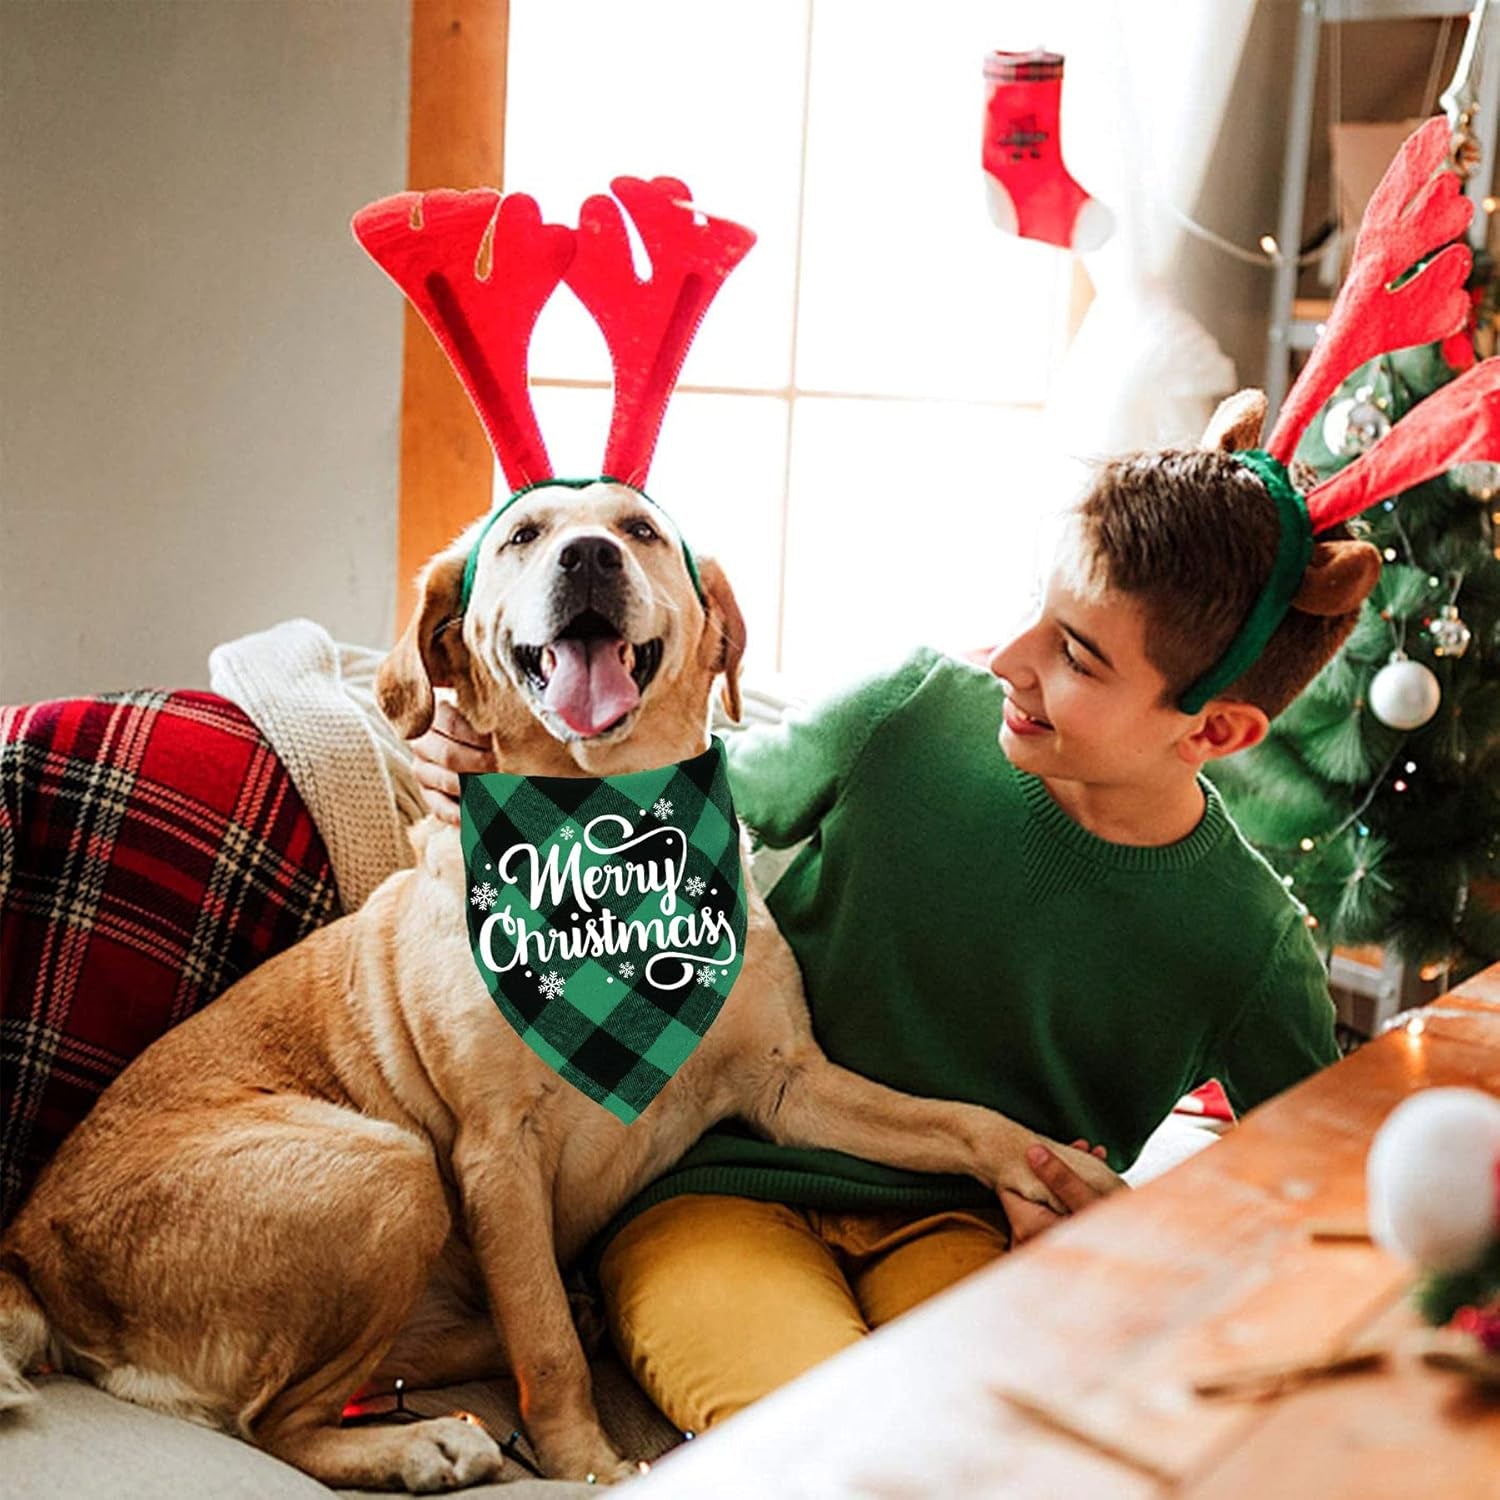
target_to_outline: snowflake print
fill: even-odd
[[[470,902],[477,908],[487,911],[493,908],[498,896],[497,890],[487,882],[474,884],[471,893]]]
[[[652,813],[660,820],[665,820],[673,814],[673,803],[664,797],[659,799],[653,804]]]
[[[718,977],[717,971],[707,965],[700,965],[695,974],[698,985],[711,986]]]
[[[696,898],[702,895],[706,887],[706,882],[702,877],[692,876],[685,881],[684,888],[689,896]]]
[[[555,971],[549,971],[541,976],[539,983],[539,990],[544,997],[549,1000],[554,1000],[562,997],[565,989],[565,981],[562,976]]]
[[[565,825],[559,832],[559,837],[565,840],[571,841],[575,836],[575,829],[570,825]]]
[[[627,961],[620,964],[618,970],[620,977],[628,981],[633,978],[635,971],[635,965],[631,962]]]

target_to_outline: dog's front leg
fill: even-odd
[[[638,1472],[614,1448],[602,1430],[592,1396],[591,1378],[556,1260],[549,1187],[540,1163],[512,1138],[464,1132],[455,1143],[452,1159],[461,1192],[467,1236],[482,1272],[498,1333],[518,1385],[521,1414],[547,1477],[609,1482]]]
[[[1122,1185],[1119,1178],[1095,1157],[1045,1139],[995,1111],[970,1103],[921,1098],[881,1085],[833,1063],[817,1047],[804,1045],[768,1072],[755,1092],[750,1120],[779,1144],[827,1148],[912,1171],[970,1175],[994,1190],[1006,1188],[1060,1211],[1066,1211],[1026,1161],[1026,1149],[1040,1141],[1100,1191],[1108,1192]]]

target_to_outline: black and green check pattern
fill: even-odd
[[[659,769],[606,778],[523,777],[496,772],[461,776],[461,834],[469,890],[468,923],[474,962],[502,1015],[530,1047],[563,1077],[628,1124],[638,1117],[706,1034],[742,967],[747,911],[736,821],[720,739],[701,756]],[[675,915],[711,910],[728,919],[717,940],[693,946],[694,962],[686,966],[655,943],[643,947],[630,923],[667,922],[661,889],[641,890],[645,871],[665,873],[668,863],[677,881]],[[504,912],[531,934],[523,957],[499,973],[483,957],[482,934],[487,920]],[[505,880],[498,874],[509,850],[526,844],[535,849],[539,868],[560,874],[556,892],[547,880],[533,905],[530,858],[512,855]],[[491,953],[503,969],[515,953],[518,939],[497,919],[491,926]],[[631,889],[608,888],[591,899],[580,881],[595,866],[613,870]],[[593,937],[576,957],[563,956],[566,946]],[[638,838],[641,842],[619,852],[596,852],[590,841],[611,850]]]

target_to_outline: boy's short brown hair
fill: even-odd
[[[1095,583],[1138,599],[1146,609],[1146,655],[1167,679],[1166,699],[1173,702],[1221,657],[1244,622],[1273,568],[1280,536],[1277,507],[1259,477],[1225,452],[1208,447],[1137,453],[1104,463],[1076,508]],[[1366,586],[1342,613],[1322,614],[1291,608],[1255,664],[1215,696],[1258,705],[1271,718],[1282,712],[1345,641],[1358,619]],[[1349,535],[1340,527],[1319,538],[1336,541]]]

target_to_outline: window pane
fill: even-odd
[[[654,0],[650,6],[607,0],[511,0],[504,171],[507,186],[536,196],[548,221],[574,224],[585,197],[608,190],[609,177],[673,175],[688,183],[701,207],[751,226],[759,241],[727,282],[692,349],[681,378],[686,383],[782,389],[788,384],[807,16],[806,0],[762,0],[730,30],[714,22],[718,9],[685,0]],[[571,293],[562,292],[544,310],[533,346],[532,371],[538,376],[609,379],[609,367],[601,335]]]
[[[784,670],[798,685],[825,686],[891,662],[923,642],[957,652],[997,642],[1025,613],[1035,592],[1037,570],[1036,412],[934,403],[804,398],[795,407],[788,536]]]
[[[785,400],[769,397],[740,397],[678,393],[672,400],[647,488],[681,530],[696,555],[721,559],[748,627],[747,666],[764,670],[774,666],[787,417]],[[611,409],[609,392],[543,387],[533,389],[533,398],[557,473],[570,477],[597,473]]]
[[[958,0],[908,11],[908,24],[884,24],[859,0],[819,0],[815,8],[797,381],[805,389],[1034,402],[1043,400],[1071,260],[1063,251],[1003,234],[989,220],[980,165],[984,54],[999,44],[995,3]]]

